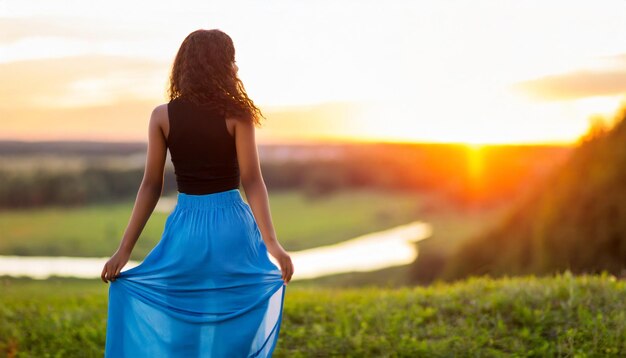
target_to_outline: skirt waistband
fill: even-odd
[[[178,192],[177,197],[177,206],[187,208],[196,208],[201,209],[206,208],[223,207],[232,205],[237,202],[243,202],[243,198],[239,189],[235,188],[226,191],[197,195]]]

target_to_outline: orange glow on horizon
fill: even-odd
[[[480,193],[482,189],[484,173],[484,156],[482,150],[484,145],[474,144],[470,144],[466,146],[467,156],[467,162],[469,186],[469,190],[475,195],[476,193]]]

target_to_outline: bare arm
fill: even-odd
[[[242,185],[246,195],[247,200],[251,208],[266,246],[269,253],[278,260],[285,282],[289,282],[293,273],[293,266],[290,257],[280,244],[274,229],[272,221],[267,190],[261,171],[255,137],[255,128],[253,123],[249,121],[237,120],[235,126],[235,139],[239,166]]]
[[[101,278],[105,283],[107,279],[114,280],[128,260],[133,249],[138,239],[153,211],[162,193],[163,186],[164,168],[167,151],[167,147],[161,124],[167,119],[166,105],[162,105],[155,108],[152,113],[149,123],[148,134],[148,145],[144,176],[137,194],[136,199],[129,222],[119,246],[116,252],[105,265],[102,271]]]

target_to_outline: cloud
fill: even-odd
[[[536,79],[516,83],[512,86],[514,90],[527,94],[535,98],[545,100],[568,100],[599,96],[609,96],[618,95],[626,93],[626,54],[620,54],[622,55],[612,56],[614,63],[618,65],[611,69],[589,70],[582,70],[561,74],[547,76]]]
[[[67,106],[71,104],[80,106],[82,101],[86,104],[101,103],[130,96],[145,98],[156,98],[163,97],[168,75],[169,63],[152,60],[119,56],[87,55],[69,57],[19,61],[7,63],[0,63],[0,95],[3,99],[0,109]]]
[[[82,55],[60,58],[51,58],[0,63],[0,95],[4,100],[0,102],[1,138],[41,139],[56,139],[71,138],[145,140],[147,119],[156,105],[166,102],[165,92],[170,66],[170,62],[120,56]],[[347,127],[353,111],[352,105],[336,103],[305,107],[268,107],[264,112],[268,119],[264,129],[259,131],[259,141],[293,139],[295,132],[302,137],[312,137],[316,134],[329,136],[335,130]]]
[[[99,105],[89,105],[81,107],[49,108],[0,108],[2,131],[0,131],[0,139],[45,140],[78,139],[101,140],[133,140],[146,141],[148,123],[151,112],[157,105],[169,102],[164,99],[149,99],[125,98],[111,103]],[[338,102],[308,106],[270,107],[262,108],[267,120],[257,132],[258,142],[298,142],[309,140],[316,140],[318,136],[330,137],[349,134],[351,121],[356,110],[357,103]]]
[[[122,23],[112,22],[97,18],[91,19],[64,16],[56,18],[0,18],[0,54],[0,63],[19,61],[33,59],[54,58],[84,55],[123,56],[162,60],[172,60],[181,40],[181,34],[177,31],[161,26],[141,26],[135,23],[133,29]]]
[[[147,127],[151,112],[155,106],[166,101],[142,100],[130,98],[103,105],[94,105],[82,107],[64,108],[14,108],[0,109],[2,116],[2,129],[0,137],[4,139],[25,139],[30,140],[79,139],[128,140],[147,140]]]
[[[605,61],[610,65],[622,66],[622,67],[626,66],[626,53],[622,53],[620,54],[604,56],[598,56],[597,58],[601,60]]]
[[[137,33],[110,26],[94,26],[94,20],[71,17],[55,17],[53,18],[0,18],[0,32],[2,36],[0,40],[0,44],[5,44],[15,42],[24,38],[45,36],[62,37],[95,41],[121,37],[136,36]]]

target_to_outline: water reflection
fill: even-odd
[[[336,244],[291,253],[295,271],[292,280],[318,277],[333,274],[354,271],[371,271],[393,266],[408,264],[414,261],[417,256],[417,249],[414,243],[430,236],[432,232],[431,225],[418,221],[383,231],[368,234]]]

